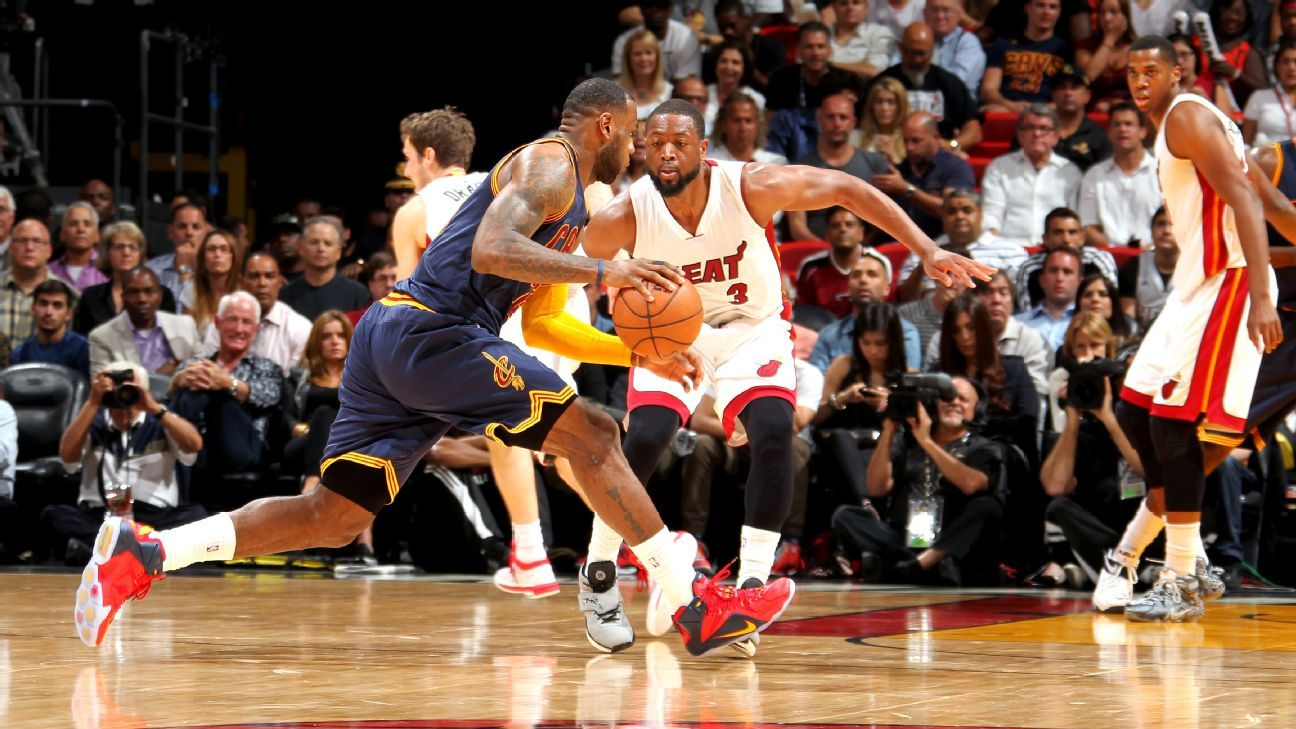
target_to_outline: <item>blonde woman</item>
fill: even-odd
[[[200,337],[205,336],[207,327],[211,324],[221,297],[240,288],[239,281],[242,262],[240,247],[232,233],[214,228],[204,238],[198,248],[194,278],[184,286],[179,296],[183,312],[193,317],[198,328]]]
[[[853,141],[861,149],[882,154],[896,166],[904,160],[905,152],[901,131],[902,123],[909,113],[908,94],[899,80],[884,76],[874,83],[865,100],[864,111],[861,117],[859,127],[853,135]]]
[[[638,119],[645,119],[657,105],[669,99],[673,88],[666,80],[660,42],[652,32],[645,29],[635,33],[628,38],[624,46],[620,76],[615,80],[632,95],[638,110]]]
[[[133,222],[123,221],[110,224],[102,230],[100,238],[101,251],[95,262],[109,278],[109,282],[90,286],[82,291],[73,316],[72,329],[80,334],[88,336],[91,330],[118,315],[123,310],[122,285],[126,273],[143,265],[146,248],[145,238],[140,228]],[[176,312],[176,303],[170,291],[163,286],[159,311]]]

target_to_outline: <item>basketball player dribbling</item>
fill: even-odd
[[[1173,44],[1159,36],[1143,36],[1131,46],[1127,80],[1135,103],[1158,129],[1155,150],[1161,187],[1181,252],[1165,307],[1147,334],[1126,375],[1117,416],[1140,457],[1150,493],[1158,489],[1165,515],[1166,565],[1152,589],[1129,603],[1124,610],[1129,620],[1178,622],[1201,617],[1205,600],[1222,594],[1222,582],[1210,572],[1200,540],[1200,513],[1208,462],[1242,442],[1261,358],[1282,343],[1282,332],[1273,297],[1276,286],[1265,239],[1261,199],[1253,190],[1240,131],[1223,113],[1199,96],[1179,93],[1180,72]],[[1130,528],[1145,532],[1155,524],[1146,501]]]
[[[582,180],[613,181],[628,164],[635,121],[634,100],[615,82],[594,78],[577,86],[565,101],[559,136],[527,144],[505,157],[432,242],[413,275],[364,314],[354,336],[339,392],[341,408],[324,453],[320,487],[304,495],[257,500],[235,511],[158,533],[121,518],[105,521],[77,592],[76,631],[84,643],[97,647],[119,609],[129,599],[142,598],[165,573],[196,562],[346,544],[390,502],[431,445],[453,426],[518,446],[568,458],[595,511],[625,539],[663,590],[687,650],[703,656],[767,628],[792,601],[796,586],[785,578],[756,589],[732,590],[694,572],[691,558],[676,554],[673,539],[620,451],[617,425],[606,415],[579,401],[555,373],[496,335],[510,312],[525,304],[539,284],[592,283],[639,289],[648,298],[654,285],[669,291],[684,279],[673,266],[639,259],[605,262],[569,255],[586,221]],[[685,378],[696,369],[696,357],[680,355],[669,360],[632,362],[667,379]]]
[[[809,167],[707,161],[703,116],[689,103],[672,99],[658,106],[646,120],[647,174],[592,217],[583,243],[588,256],[611,260],[621,251],[678,265],[701,296],[705,322],[694,346],[703,360],[704,376],[714,384],[716,408],[732,445],[750,444],[752,459],[746,490],[738,585],[758,586],[768,579],[781,529],[791,505],[793,477],[792,450],[795,379],[789,305],[782,294],[779,264],[770,224],[776,211],[821,209],[839,205],[874,223],[919,255],[928,274],[948,286],[954,277],[971,287],[973,278],[988,280],[995,269],[938,248],[889,197],[850,174]],[[644,483],[677,430],[703,398],[700,387],[689,391],[640,367],[632,369],[628,396],[629,422],[624,450],[633,471]],[[607,571],[621,543],[614,530],[596,518],[585,569]],[[670,608],[655,587],[648,604],[648,632],[658,636],[670,628]],[[694,557],[695,539],[680,539],[680,556]],[[746,656],[755,654],[755,637],[735,644]]]

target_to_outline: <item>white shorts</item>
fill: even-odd
[[[627,404],[629,410],[648,405],[668,407],[679,415],[685,424],[700,402],[709,382],[715,390],[715,412],[722,422],[730,445],[738,446],[746,443],[746,434],[736,417],[748,403],[759,397],[779,397],[796,407],[796,379],[790,322],[777,316],[760,320],[740,319],[715,328],[705,326],[694,345],[703,361],[703,376],[689,392],[679,384],[641,368],[633,368],[630,374]]]
[[[1250,339],[1246,325],[1250,302],[1246,268],[1233,268],[1218,272],[1185,296],[1173,291],[1167,298],[1165,307],[1146,334],[1124,380],[1122,399],[1150,410],[1151,415],[1199,423],[1198,434],[1202,441],[1234,446],[1244,439],[1246,424],[1262,356]]]

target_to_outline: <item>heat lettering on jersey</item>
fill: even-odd
[[[698,284],[731,280],[739,277],[739,264],[743,259],[744,253],[748,242],[742,241],[734,253],[724,257],[686,264],[681,267],[684,276],[693,284]]]

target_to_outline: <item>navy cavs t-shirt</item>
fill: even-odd
[[[1056,36],[1040,41],[1031,41],[1022,36],[998,39],[987,56],[987,68],[994,67],[1002,69],[1001,93],[1007,100],[1048,103],[1056,76],[1072,55],[1072,50],[1068,42]]]

